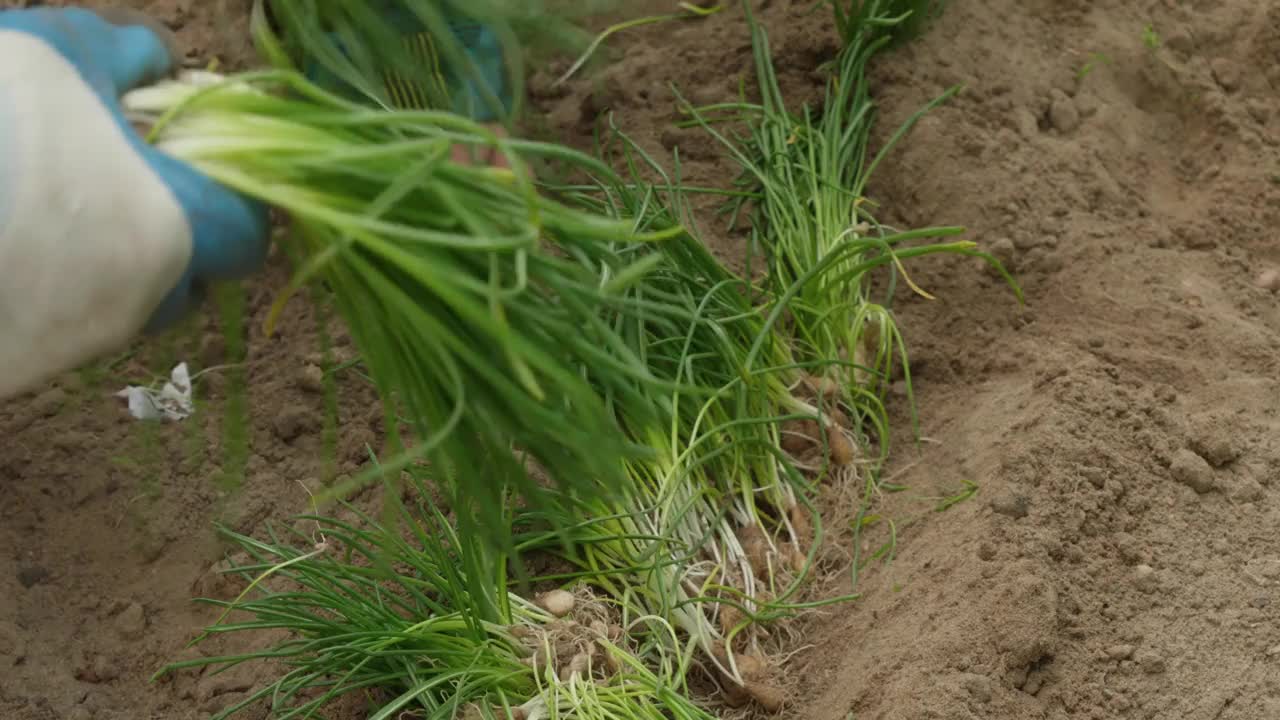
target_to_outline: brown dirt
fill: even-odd
[[[918,263],[912,277],[940,298],[932,303],[903,294],[897,309],[910,344],[926,439],[898,438],[896,480],[911,490],[886,499],[883,513],[900,521],[895,559],[864,574],[859,603],[811,615],[791,630],[801,639],[784,664],[794,717],[914,719],[1125,718],[1280,719],[1280,296],[1255,282],[1280,262],[1280,4],[1250,0],[956,0],[928,36],[877,63],[874,80],[884,110],[880,136],[947,86],[964,82],[967,91],[924,121],[880,173],[873,193],[898,225],[959,224],[1012,262],[1029,301],[1020,311],[994,279],[966,262]],[[201,718],[235,698],[255,679],[252,670],[148,684],[149,673],[179,655],[196,627],[214,618],[188,597],[228,592],[207,573],[222,553],[210,530],[215,517],[247,531],[306,508],[306,492],[325,478],[321,398],[309,390],[304,367],[317,346],[315,312],[295,301],[281,336],[266,340],[259,329],[264,307],[285,276],[280,262],[249,290],[250,452],[242,492],[222,487],[228,370],[206,375],[198,420],[150,430],[127,420],[112,392],[185,358],[202,367],[228,362],[216,317],[106,369],[67,376],[48,389],[0,407],[0,478],[8,497],[0,517],[0,706],[4,718]],[[598,76],[555,91],[535,81],[534,101],[548,134],[585,145],[594,116],[604,107],[651,149],[680,147],[695,182],[724,181],[728,167],[696,132],[672,130],[671,81],[697,102],[728,98],[750,61],[741,11],[735,6],[711,20],[648,28],[617,39],[618,61]],[[825,15],[805,15],[810,3],[765,2],[784,85],[796,100],[815,93],[814,68],[835,50]],[[246,3],[161,0],[148,5],[177,29],[193,60],[246,58],[241,24]],[[368,389],[349,381],[341,401],[340,473],[355,471],[379,430]],[[935,514],[927,509],[969,480],[981,486],[976,499]],[[727,258],[738,242],[709,221],[703,229]],[[1148,23],[1162,40],[1154,54],[1142,42]],[[638,1],[636,13],[670,4]]]

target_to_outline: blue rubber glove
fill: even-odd
[[[479,85],[470,76],[449,78],[450,90],[454,112],[482,122],[494,122],[500,119],[485,99],[484,88],[496,95],[506,112],[510,111],[512,104],[512,89],[507,79],[503,48],[498,36],[490,27],[464,22],[451,22],[451,28],[455,37],[466,50],[471,60],[477,67],[482,78],[483,85]]]
[[[146,27],[113,25],[86,9],[43,9],[0,11],[0,397],[13,394],[128,343],[141,332],[159,330],[175,322],[199,299],[205,282],[243,277],[263,264],[269,232],[267,209],[219,185],[188,166],[145,144],[126,120],[117,100],[124,92],[165,75],[175,63],[162,39]]]
[[[450,71],[442,57],[429,57],[431,44],[414,42],[423,32],[423,25],[416,15],[401,4],[382,0],[373,0],[369,8],[379,14],[392,26],[400,29],[412,53],[422,56],[421,72],[406,80],[419,85],[431,82],[436,67],[441,67],[442,78],[454,112],[480,122],[492,123],[502,119],[486,98],[486,91],[496,96],[505,113],[512,107],[512,89],[507,76],[503,44],[494,29],[471,20],[446,14],[453,37],[464,49],[480,76],[479,83],[467,70]],[[303,61],[304,73],[314,82],[331,89],[342,88],[345,84],[312,58]],[[388,87],[394,99],[401,105],[410,104],[407,98],[402,98],[394,87]],[[330,35],[335,48],[345,53],[342,43],[335,35]]]

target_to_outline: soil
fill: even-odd
[[[898,522],[895,551],[858,578],[859,602],[812,613],[791,629],[798,642],[779,661],[788,680],[787,715],[822,720],[1111,718],[1244,720],[1280,718],[1280,293],[1280,4],[1253,0],[955,0],[925,37],[881,58],[873,71],[882,139],[919,107],[954,84],[964,93],[926,117],[879,172],[871,192],[895,225],[958,224],[1012,265],[1028,299],[1020,308],[995,277],[968,262],[932,259],[912,266],[913,279],[939,299],[900,294],[895,308],[910,347],[924,437],[915,442],[901,397],[893,481],[909,490],[886,497],[877,512]],[[243,358],[221,340],[225,314],[212,311],[178,334],[0,406],[0,479],[8,499],[0,513],[0,716],[17,720],[202,718],[242,697],[261,671],[251,666],[218,676],[186,673],[152,684],[149,674],[173,659],[236,649],[233,641],[183,649],[216,612],[189,599],[237,592],[212,574],[224,551],[212,531],[215,519],[246,533],[307,508],[307,490],[360,467],[380,432],[376,401],[360,381],[342,382],[337,468],[320,461],[331,436],[310,369],[321,321],[305,298],[290,303],[280,332],[268,339],[260,321],[288,273],[280,258],[246,290],[248,344]],[[533,80],[536,132],[585,146],[602,109],[655,152],[679,147],[692,181],[723,183],[732,170],[705,137],[670,127],[676,116],[669,83],[697,103],[730,98],[751,65],[741,8],[732,3],[711,19],[647,27],[614,38],[614,60],[594,75],[552,89],[556,66]],[[821,90],[815,69],[836,50],[828,16],[807,2],[762,2],[784,89],[797,102]],[[192,64],[245,62],[247,0],[140,2],[176,30]],[[163,374],[181,358],[202,369],[200,413],[185,423],[154,427],[129,420],[115,390]],[[740,240],[709,216],[702,230],[725,258],[740,258]],[[227,399],[241,378],[249,387],[245,448]],[[968,482],[979,487],[974,498],[934,511]],[[627,15],[669,8],[670,3],[636,2]],[[863,539],[868,555],[888,536],[879,528]],[[848,590],[850,577],[836,572],[827,590]],[[834,497],[827,514],[848,517]],[[338,353],[352,353],[335,327]]]

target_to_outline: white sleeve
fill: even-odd
[[[192,253],[191,230],[175,195],[128,142],[126,132],[69,62],[42,41],[23,33],[0,29],[0,399],[16,394],[128,343],[144,327],[151,314],[184,273]]]

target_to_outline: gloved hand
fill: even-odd
[[[493,28],[457,13],[446,3],[439,3],[453,40],[465,52],[479,77],[459,69],[451,68],[421,20],[405,3],[388,0],[368,0],[363,7],[350,9],[380,19],[384,25],[397,31],[410,55],[420,62],[419,67],[406,78],[397,73],[386,81],[385,89],[395,104],[402,107],[420,107],[431,95],[426,85],[449,97],[451,112],[485,123],[497,123],[512,106],[512,89],[507,77],[503,44]],[[295,58],[308,78],[326,89],[356,99],[362,94],[339,77],[304,44],[296,44],[294,50],[302,56]],[[327,37],[333,49],[344,55],[348,52],[338,33],[329,33]],[[486,99],[488,92],[497,98],[502,108],[496,108]],[[292,26],[286,21],[283,28],[287,43]],[[269,14],[273,4],[267,4]],[[306,22],[316,22],[313,17]]]
[[[481,78],[480,84],[469,76],[459,78],[453,81],[454,111],[480,121],[494,122],[499,119],[485,101],[484,91],[492,92],[502,104],[504,111],[509,112],[512,105],[512,89],[507,77],[502,43],[497,34],[489,27],[472,22],[455,20],[450,23],[454,36],[467,51]]]
[[[42,9],[0,11],[0,398],[19,392],[126,344],[140,332],[160,330],[180,318],[199,297],[204,282],[241,277],[263,264],[269,232],[267,209],[223,188],[190,167],[146,145],[126,120],[117,100],[123,92],[167,74],[174,61],[160,36],[143,26],[115,26],[87,9]]]

